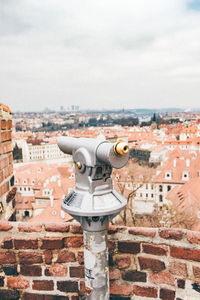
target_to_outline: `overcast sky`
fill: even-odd
[[[0,0],[0,101],[10,106],[11,110],[38,111],[47,107],[58,110],[62,104],[66,109],[72,105],[78,105],[82,108],[97,109],[183,107],[200,107],[200,1],[184,0],[44,0]]]

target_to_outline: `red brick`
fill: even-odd
[[[110,250],[114,250],[116,247],[116,241],[114,240],[108,240],[108,249]]]
[[[75,267],[77,266],[75,266],[71,266],[70,269],[70,277],[74,278],[72,277],[80,278],[84,278],[85,274],[84,267],[82,266]]]
[[[177,287],[183,289],[185,288],[185,280],[181,279],[177,279]]]
[[[160,291],[160,299],[165,300],[174,300],[175,298],[175,291],[167,289],[161,288]]]
[[[11,238],[4,238],[4,240],[2,242],[1,247],[5,249],[12,249],[13,247],[13,242]]]
[[[42,230],[42,225],[40,224],[34,223],[30,224],[32,223],[19,223],[18,228],[19,231],[22,232],[41,232]]]
[[[65,240],[65,246],[68,248],[81,248],[83,245],[83,238],[81,237],[67,237]]]
[[[71,230],[69,230],[73,233],[82,234],[83,232],[83,230],[81,224],[77,223],[76,224],[72,224],[71,226]]]
[[[171,247],[170,250],[170,255],[175,258],[186,259],[200,262],[200,250],[198,249],[193,249],[178,247]]]
[[[45,271],[45,275],[48,276],[60,277],[67,276],[67,272],[68,270],[67,266],[66,266],[59,264],[53,264],[49,266],[48,266]]]
[[[172,276],[168,273],[162,272],[164,273],[150,273],[149,276],[149,282],[155,284],[165,284],[173,286],[175,285],[175,281],[173,276]]]
[[[187,273],[187,265],[185,263],[178,261],[173,260],[175,261],[170,261],[169,266],[169,270],[171,274],[179,276],[186,278],[188,274]]]
[[[20,296],[19,293],[19,291],[15,290],[4,289],[0,289],[0,299],[5,300],[18,300]]]
[[[51,264],[53,256],[52,255],[52,251],[50,250],[45,250],[44,253],[45,263],[47,264]]]
[[[118,248],[119,252],[126,253],[136,254],[140,252],[140,243],[136,242],[128,241],[119,241],[118,244]]]
[[[84,252],[82,251],[78,251],[78,257],[77,257],[79,264],[84,264]]]
[[[110,270],[109,273],[109,280],[115,280],[120,279],[120,273],[119,269],[113,269],[115,270]]]
[[[40,253],[36,252],[20,252],[18,255],[19,258],[19,262],[22,264],[30,264],[41,263],[43,262],[42,255]]]
[[[57,263],[63,263],[74,262],[76,261],[75,254],[72,252],[70,252],[66,250],[61,250],[60,252],[59,250],[57,261]]]
[[[160,237],[161,237],[165,239],[171,239],[178,240],[182,240],[183,236],[183,230],[179,229],[167,228],[168,229],[164,228],[160,228],[158,232],[159,232]]]
[[[113,295],[122,295],[127,296],[131,294],[132,290],[132,288],[130,284],[126,282],[120,282],[122,283],[115,281],[111,281],[110,284],[110,294]]]
[[[37,276],[37,277],[42,275],[42,270],[40,265],[21,265],[20,268],[20,274],[24,276]]]
[[[14,239],[14,245],[16,249],[37,249],[38,247],[38,240],[36,239]]]
[[[140,286],[134,285],[133,287],[133,291],[135,295],[143,297],[156,298],[157,298],[158,294],[158,292],[157,288],[153,287]]]
[[[7,286],[8,288],[17,289],[25,289],[30,287],[30,281],[27,279],[23,278],[19,276],[17,277],[7,277]]]
[[[108,234],[113,234],[117,232],[118,231],[118,227],[113,225],[109,225],[108,230]]]
[[[35,290],[43,290],[50,291],[54,289],[54,284],[53,280],[33,280],[33,282],[32,289]]]
[[[72,298],[70,298],[67,296],[63,296],[42,294],[36,294],[35,291],[33,295],[33,293],[23,293],[22,298],[22,300],[67,300],[71,299],[72,300]],[[78,297],[77,300],[79,300]],[[75,298],[74,300],[76,300]]]
[[[9,264],[7,263],[11,264],[16,263],[16,258],[15,254],[10,252],[5,252],[7,253],[0,253],[0,264],[4,265],[5,264]]]
[[[200,278],[200,267],[194,266],[193,267],[193,273],[196,278]]]
[[[162,261],[155,259],[144,257],[138,257],[139,262],[141,270],[148,269],[152,270],[154,272],[160,272],[164,270],[165,268],[165,263]]]
[[[57,284],[57,288],[59,291],[66,292],[74,292],[72,293],[78,292],[78,282],[76,281],[58,281]]]
[[[46,231],[55,232],[68,232],[70,227],[70,225],[65,223],[46,223],[44,226]]]
[[[148,228],[138,227],[135,227],[131,228],[128,230],[130,234],[136,235],[140,235],[148,237],[154,237],[156,233],[156,228]]]
[[[8,153],[9,164],[12,164],[13,162],[13,156],[11,152],[9,155]]]
[[[5,265],[4,267],[3,265],[3,270],[5,274],[5,275],[9,275],[16,276],[18,275],[17,266],[18,265]]]
[[[142,248],[144,253],[156,255],[163,256],[161,255],[166,256],[168,252],[168,250],[167,246],[163,245],[159,245],[147,244],[142,244]]]
[[[200,244],[200,232],[190,231],[188,229],[187,234],[187,240],[191,243]]]
[[[131,262],[130,256],[116,256],[115,258],[115,262],[119,269],[121,269],[126,268],[130,266]]]
[[[41,244],[40,248],[43,249],[59,249],[63,248],[63,238],[61,237],[48,237],[46,238],[42,238],[40,242],[41,242]]]
[[[122,279],[126,281],[141,282],[146,282],[147,280],[147,274],[145,272],[141,272],[136,270],[127,270],[122,272]]]

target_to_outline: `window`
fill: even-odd
[[[151,194],[151,198],[153,198],[153,196],[155,195]]]
[[[159,195],[159,201],[162,202],[163,202],[163,196],[161,195]]]
[[[148,194],[146,194],[146,198],[148,198]]]
[[[159,185],[159,192],[162,192],[163,190],[163,189],[162,185]]]
[[[29,216],[29,211],[25,211],[24,214],[25,217]]]
[[[142,193],[140,193],[140,197],[142,197]]]
[[[169,184],[167,187],[167,191],[170,191],[171,190],[171,186]]]

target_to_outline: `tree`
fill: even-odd
[[[15,144],[15,147],[13,149],[13,159],[16,160],[21,160],[22,158],[22,149],[17,146],[19,145]]]

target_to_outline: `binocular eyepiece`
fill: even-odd
[[[81,164],[85,164],[87,166],[93,167],[100,164],[107,164],[115,168],[119,169],[126,165],[128,161],[129,157],[129,145],[122,140],[119,140],[114,144],[108,141],[104,140],[103,141],[98,139],[84,138],[60,137],[58,137],[58,145],[61,151],[67,154],[71,154],[76,165],[78,169],[81,169]]]

